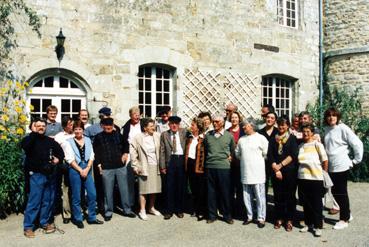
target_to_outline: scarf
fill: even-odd
[[[283,151],[283,145],[288,141],[290,134],[287,130],[283,135],[276,134],[278,135],[275,136],[276,140],[277,144],[278,142],[278,154],[281,155],[282,155]]]

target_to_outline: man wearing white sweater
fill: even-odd
[[[265,182],[265,159],[268,149],[268,140],[262,135],[256,132],[255,133],[256,125],[256,120],[249,118],[243,122],[243,128],[246,135],[240,138],[235,151],[236,157],[240,160],[241,176],[241,182],[243,185],[243,194],[245,206],[246,206],[248,219],[242,224],[246,225],[252,222],[253,218],[253,209],[252,204],[254,197],[256,198],[258,228],[262,228],[265,226],[266,212]]]

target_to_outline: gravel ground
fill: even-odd
[[[332,229],[332,225],[338,219],[338,215],[330,216],[325,211],[326,219],[322,237],[316,238],[310,233],[300,233],[296,227],[290,234],[282,229],[274,230],[272,224],[268,222],[264,229],[258,229],[255,223],[244,227],[241,221],[236,220],[233,226],[220,221],[207,225],[204,221],[200,222],[186,214],[183,219],[179,219],[174,216],[170,221],[164,221],[161,217],[149,216],[149,220],[145,222],[138,219],[131,219],[115,214],[110,222],[106,222],[100,226],[85,224],[85,229],[81,230],[70,224],[66,225],[62,224],[60,215],[55,222],[65,233],[44,234],[41,230],[36,231],[36,238],[28,239],[23,236],[22,225],[23,215],[12,215],[5,220],[0,221],[0,246],[66,246],[70,247],[75,246],[164,246],[244,246],[248,245],[255,246],[360,246],[369,246],[369,183],[349,183],[349,191],[352,213],[354,219],[347,229],[339,231]]]

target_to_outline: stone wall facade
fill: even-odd
[[[362,106],[365,111],[369,111],[369,103],[366,99],[369,95],[369,27],[368,23],[369,9],[369,5],[367,1],[357,0],[350,1],[340,0],[326,0],[324,12],[324,40],[326,75],[328,85],[346,89],[352,91],[358,88],[360,89],[360,95],[362,99]]]
[[[128,108],[138,104],[138,76],[139,66],[146,64],[163,64],[175,68],[175,82],[173,104],[175,112],[181,113],[186,105],[183,96],[186,83],[186,71],[199,71],[224,75],[235,73],[245,78],[254,78],[260,84],[263,76],[272,74],[287,76],[294,79],[293,112],[303,110],[308,102],[314,101],[318,94],[319,65],[318,60],[318,0],[298,0],[298,28],[283,27],[277,23],[277,0],[248,0],[244,1],[206,0],[129,0],[125,1],[111,0],[28,0],[29,5],[37,11],[42,21],[42,39],[38,38],[22,24],[17,25],[19,47],[14,55],[17,71],[31,82],[41,74],[49,69],[58,68],[58,62],[54,53],[55,37],[61,27],[66,38],[65,45],[66,53],[59,68],[77,74],[87,93],[87,106],[94,117],[102,104],[100,101],[105,101],[112,107],[115,118],[121,123],[128,119]],[[256,48],[255,44],[277,47],[279,51]],[[259,109],[252,109],[253,116],[259,113]]]

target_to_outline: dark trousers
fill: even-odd
[[[219,198],[220,205],[223,211],[223,217],[226,221],[232,219],[231,210],[231,186],[230,173],[230,169],[206,169],[207,182],[208,202],[208,220],[215,220],[217,217],[217,199]]]
[[[309,226],[313,225],[315,229],[316,228],[322,229],[323,223],[323,208],[322,197],[324,196],[324,192],[323,181],[313,180],[309,180],[301,179],[298,181],[299,187],[299,192],[303,195],[302,204],[303,204],[304,216],[305,225]]]
[[[349,172],[349,170],[342,172],[329,173],[330,176],[333,183],[333,187],[331,189],[333,195],[340,208],[340,220],[347,221],[349,220],[350,216],[350,210],[349,199],[347,189],[347,183]]]
[[[192,195],[193,205],[193,212],[198,216],[200,215],[205,216],[206,212],[206,182],[205,175],[202,173],[195,173],[195,160],[189,158],[187,164],[188,174],[188,178],[191,191]]]
[[[166,184],[166,208],[168,214],[177,213],[184,213],[184,200],[186,184],[185,176],[184,163],[184,155],[172,155],[169,162],[167,167]]]
[[[238,160],[234,160],[231,165],[231,193],[233,212],[233,216],[235,216],[245,218],[246,214],[245,215],[246,209],[243,200],[243,187],[241,183],[240,167],[240,163]]]
[[[283,180],[278,180],[273,174],[272,179],[274,197],[275,209],[275,216],[278,221],[284,219],[292,222],[295,212],[296,208],[296,196],[295,196],[297,185],[297,174],[295,170],[292,171],[288,170],[286,171],[282,171]]]

